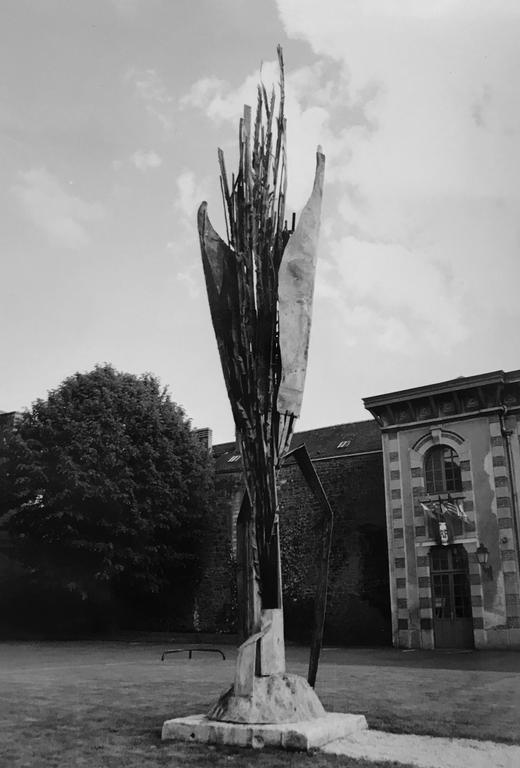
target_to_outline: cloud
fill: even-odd
[[[160,123],[160,124],[165,131],[170,131],[173,126],[173,99],[169,94],[160,74],[152,68],[141,70],[131,69],[127,75],[127,79],[133,83],[136,95],[143,103],[148,114]]]
[[[369,134],[374,130],[372,102],[379,97],[379,89],[375,83],[369,83],[356,94],[352,94],[347,71],[343,68],[331,67],[325,60],[289,72],[286,77],[286,98],[285,111],[287,119],[289,155],[289,183],[288,194],[289,206],[298,209],[302,207],[310,193],[314,171],[316,147],[320,144],[325,147],[329,163],[328,174],[329,181],[335,178],[337,167],[350,155],[349,138],[352,133]],[[276,92],[279,79],[278,64],[272,61],[263,64],[261,73],[257,71],[250,74],[238,88],[232,88],[228,82],[214,77],[200,78],[180,100],[180,108],[186,109],[190,108],[203,111],[207,117],[217,125],[225,123],[235,126],[243,111],[243,104],[252,104],[256,110],[257,87],[260,74],[269,94],[274,84]]]
[[[197,182],[195,174],[192,170],[184,170],[177,178],[176,183],[177,191],[174,203],[176,210],[181,213],[183,218],[194,225],[197,210],[204,197],[204,189],[207,185],[206,181]]]
[[[175,230],[172,238],[165,246],[180,266],[176,276],[178,281],[186,288],[190,297],[194,299],[200,297],[203,290],[203,282],[198,245],[198,238],[196,220],[197,209],[205,196],[204,192],[209,186],[209,179],[205,178],[199,182],[193,170],[185,169],[176,179],[176,193],[173,203],[175,214]]]
[[[199,298],[202,294],[200,278],[200,269],[193,266],[183,271],[179,271],[176,276],[178,281],[186,287],[189,297],[193,299]]]
[[[410,355],[417,355],[425,347],[443,355],[448,354],[469,336],[469,325],[462,312],[463,285],[434,260],[423,260],[420,255],[396,243],[367,242],[352,236],[348,236],[338,241],[329,240],[330,258],[320,270],[316,291],[317,297],[331,303],[345,330],[347,343],[352,346],[369,341],[375,342],[380,348]]]
[[[301,208],[309,193],[313,175],[315,146],[322,143],[327,160],[317,299],[347,345],[362,347],[366,340],[412,359],[426,361],[430,355],[445,357],[467,351],[469,334],[483,334],[506,313],[519,315],[515,293],[520,275],[518,258],[520,207],[520,93],[515,85],[520,62],[520,14],[513,4],[499,0],[491,13],[485,0],[475,0],[470,9],[464,0],[321,0],[276,0],[288,36],[310,43],[316,58],[308,65],[294,70],[286,65],[288,153],[288,207]],[[199,79],[182,98],[179,107],[204,113],[219,129],[233,126],[233,136],[245,102],[255,106],[258,72],[251,73],[237,88],[213,75]],[[268,62],[261,73],[268,89],[279,80],[276,62]]]
[[[56,177],[44,168],[30,170],[19,174],[19,183],[15,185],[13,191],[26,216],[39,228],[44,231],[53,243],[63,248],[78,249],[87,245],[90,239],[87,224],[101,219],[104,215],[104,208],[98,203],[87,202],[69,192]]]
[[[289,36],[309,43],[317,56],[335,63],[336,73],[342,73],[353,101],[368,87],[376,90],[368,106],[371,129],[349,128],[349,121],[340,131],[334,117],[338,106],[328,98],[329,118],[321,127],[331,129],[334,155],[327,153],[328,136],[323,142],[328,157],[325,218],[320,249],[328,267],[320,272],[320,289],[324,297],[329,292],[336,315],[352,344],[371,338],[379,344],[414,356],[460,352],[469,334],[485,333],[488,325],[507,314],[517,312],[514,294],[520,272],[516,255],[519,241],[520,195],[517,180],[520,169],[520,96],[514,82],[520,65],[520,12],[511,2],[497,2],[492,9],[482,0],[469,5],[461,0],[419,2],[410,0],[322,0],[278,0],[279,13]]]
[[[186,94],[180,98],[179,106],[182,109],[193,107],[206,110],[209,116],[215,116],[217,119],[222,118],[221,112],[221,108],[224,102],[221,93],[230,91],[230,86],[226,81],[213,77],[204,77],[194,83]]]
[[[137,150],[130,158],[130,160],[138,170],[145,172],[148,170],[161,166],[163,161],[161,157],[154,151]]]

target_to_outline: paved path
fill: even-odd
[[[479,741],[471,739],[452,739],[424,736],[394,734],[375,730],[359,731],[346,739],[337,740],[323,747],[321,751],[327,753],[371,760],[385,760],[414,765],[420,768],[520,768],[520,747],[487,741]]]

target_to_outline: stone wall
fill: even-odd
[[[325,634],[326,641],[350,644],[385,644],[390,642],[390,612],[387,552],[384,507],[384,488],[382,458],[380,453],[326,459],[313,462],[334,512],[334,521]],[[293,464],[284,469],[280,482],[282,561],[284,585],[284,602],[287,636],[293,639],[308,639],[310,635],[316,575],[322,532],[316,524],[320,516],[316,503],[303,481],[298,467]]]
[[[382,454],[376,451],[360,455],[318,459],[314,464],[330,501],[335,517],[330,568],[328,606],[325,633],[325,641],[349,644],[385,644],[390,642],[390,611]],[[321,538],[319,526],[320,511],[296,464],[288,463],[281,472],[279,490],[286,633],[289,639],[307,641],[310,637],[316,576]],[[229,631],[234,605],[233,547],[234,525],[239,509],[242,491],[240,471],[217,473],[216,489],[218,517],[211,559],[197,598],[198,629]]]
[[[198,590],[194,609],[193,628],[198,631],[235,632],[236,600],[235,537],[234,531],[242,497],[242,480],[239,471],[216,474],[215,485],[216,502],[206,569]]]

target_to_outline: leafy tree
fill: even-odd
[[[171,612],[188,603],[203,563],[212,484],[211,459],[195,438],[183,410],[172,402],[155,377],[117,372],[109,365],[103,365],[86,374],[78,373],[67,379],[44,400],[38,400],[4,442],[0,484],[10,508],[7,525],[20,560],[41,584],[73,594],[90,604],[106,606],[124,616],[125,610]]]

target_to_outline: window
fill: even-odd
[[[432,448],[427,454],[425,460],[425,469],[426,491],[429,495],[450,492],[457,492],[462,490],[460,463],[458,455],[450,446],[440,445]]]
[[[341,448],[345,448],[349,446],[350,446],[351,440],[343,440],[337,445],[337,449]]]
[[[237,461],[240,459],[240,455],[233,455],[228,459],[228,463],[232,463]]]

